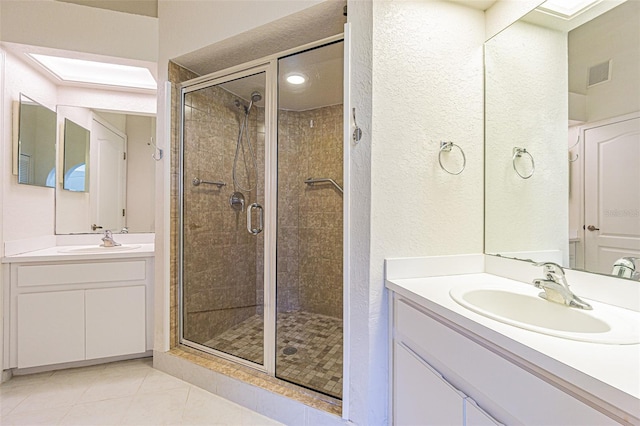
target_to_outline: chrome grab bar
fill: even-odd
[[[315,179],[311,177],[310,177],[303,182],[308,185],[312,185],[316,183],[330,182],[332,184],[342,193],[344,193],[343,189],[333,179],[327,178],[317,178]]]
[[[257,235],[263,231],[263,208],[260,204],[256,203],[252,203],[247,210],[247,229],[249,233],[253,235]],[[258,227],[253,229],[252,224],[252,213],[255,208],[258,212]]]
[[[219,188],[226,186],[226,183],[221,181],[210,181],[202,180],[197,177],[196,177],[192,179],[192,183],[194,186],[198,186],[201,184],[206,184],[215,185]]]

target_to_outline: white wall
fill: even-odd
[[[489,253],[522,252],[550,250],[561,250],[565,257],[564,262],[568,265],[568,181],[567,140],[568,106],[567,79],[567,49],[566,34],[520,21],[486,43],[486,70],[485,95],[487,122],[486,136],[485,251]],[[535,172],[530,179],[521,179],[512,168],[513,147],[526,148],[535,159]],[[520,164],[524,174],[528,158],[523,158]]]
[[[386,346],[381,328],[379,307],[380,291],[378,285],[372,293],[370,284],[371,234],[371,167],[372,133],[373,15],[373,2],[357,1],[348,1],[348,21],[351,27],[350,85],[344,89],[349,91],[351,106],[356,108],[358,125],[364,130],[362,140],[356,145],[350,144],[349,178],[344,181],[348,184],[349,196],[349,261],[347,267],[349,294],[350,359],[345,359],[345,365],[349,366],[350,377],[345,377],[345,383],[348,387],[349,405],[344,404],[348,417],[356,424],[381,424],[386,416],[386,363],[379,372],[374,370],[385,362]],[[370,325],[369,321],[371,317],[376,318]]]
[[[570,75],[570,85],[569,90],[586,96],[586,121],[593,122],[615,117],[634,112],[640,111],[640,55],[640,1],[628,1],[601,16],[577,28],[569,33],[569,49],[571,56],[569,71]],[[611,81],[587,88],[588,68],[606,61],[612,60]]]
[[[52,110],[56,109],[57,88],[54,84],[10,53],[5,51],[6,56],[3,107],[2,162],[4,168],[2,178],[2,190],[4,198],[2,203],[3,225],[3,241],[8,241],[54,235],[54,189],[27,185],[17,184],[17,177],[12,174],[12,163],[13,159],[12,150],[12,102],[18,100],[21,92]]]

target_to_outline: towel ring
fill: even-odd
[[[466,164],[466,158],[464,152],[461,147],[456,144],[452,142],[440,141],[440,148],[438,156],[438,161],[441,168],[446,172],[452,175],[458,175],[464,171]],[[443,152],[451,152],[453,147],[458,148],[462,156],[463,162],[461,169],[457,172],[453,172],[444,167],[442,160],[442,156]]]
[[[528,152],[525,148],[513,147],[513,155],[512,160],[514,171],[523,179],[528,179],[534,175],[535,169],[535,164],[534,159],[530,152]],[[516,159],[521,157],[526,154],[528,156],[531,162],[531,171],[528,175],[524,175],[519,172],[516,166]]]

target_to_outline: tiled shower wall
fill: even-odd
[[[186,242],[184,249],[184,336],[192,341],[203,343],[222,332],[256,314],[258,304],[256,283],[262,283],[262,268],[257,268],[256,262],[258,247],[263,246],[264,234],[252,235],[247,232],[245,211],[233,210],[229,203],[229,197],[236,189],[245,196],[245,207],[256,201],[264,205],[264,200],[257,197],[257,189],[264,186],[264,156],[257,156],[258,181],[256,185],[252,159],[245,141],[246,166],[241,153],[237,163],[237,176],[239,183],[244,189],[234,188],[232,173],[240,124],[244,117],[244,111],[234,104],[238,97],[219,87],[210,87],[186,94],[185,105],[184,165],[185,170],[184,199],[184,237]],[[264,152],[264,133],[258,137],[256,118],[259,108],[251,108],[248,131],[255,153]],[[209,184],[193,185],[191,181],[195,177],[208,181],[225,182],[227,186],[219,187]],[[246,180],[247,173],[252,178],[250,182]]]
[[[230,208],[228,200],[233,189],[232,178],[233,161],[241,114],[234,106],[235,96],[219,88],[211,88],[190,95],[186,114],[185,163],[185,240],[189,241],[184,252],[185,305],[186,317],[184,333],[192,341],[203,342],[262,310],[255,307],[262,304],[263,234],[256,238],[246,231],[246,213],[237,213]],[[309,177],[329,177],[342,184],[342,104],[303,112],[279,111],[278,170],[278,310],[287,312],[301,310],[342,318],[342,194],[331,185],[323,184],[308,186],[302,181]],[[171,328],[171,347],[177,345],[178,217],[177,197],[179,134],[179,98],[178,83],[196,77],[193,73],[172,63],[169,70],[170,79],[173,83],[172,159]],[[264,109],[254,108],[251,115],[251,139],[258,155],[259,183],[258,200],[264,206],[264,127]],[[195,177],[205,180],[223,180],[228,185],[220,189],[210,185],[193,186],[190,180]],[[252,190],[251,195],[245,194],[247,205],[256,200],[256,192]]]
[[[280,110],[278,136],[278,231],[277,254],[278,288],[277,293],[279,313],[300,310],[341,318],[343,309],[342,298],[343,196],[333,185],[324,183],[310,186],[303,183],[306,178],[331,178],[343,186],[342,104],[299,112]]]

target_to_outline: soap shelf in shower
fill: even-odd
[[[328,178],[314,178],[310,177],[303,182],[308,185],[313,185],[317,183],[330,183],[334,185],[342,194],[343,190],[341,186],[332,179]]]

